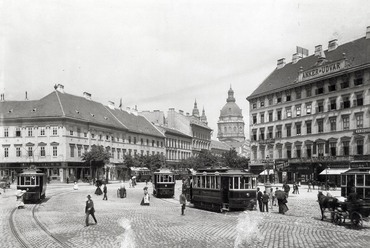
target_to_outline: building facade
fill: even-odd
[[[164,136],[161,132],[142,116],[115,108],[112,101],[107,106],[92,100],[90,94],[85,92],[83,97],[72,95],[64,92],[64,85],[58,85],[53,92],[39,100],[31,101],[5,101],[3,96],[0,103],[0,139],[1,143],[0,162],[0,175],[14,177],[18,173],[32,164],[47,173],[51,180],[66,181],[66,179],[75,180],[91,177],[92,173],[91,167],[82,160],[82,155],[90,149],[92,145],[102,145],[111,155],[110,162],[105,168],[105,174],[111,179],[119,179],[119,168],[123,163],[123,154],[133,155],[160,154],[165,154]]]
[[[263,167],[267,157],[277,165],[276,179],[292,181],[313,179],[320,180],[320,172],[327,168],[334,176],[349,166],[349,161],[357,159],[369,159],[370,145],[370,27],[368,27],[365,37],[340,45],[337,40],[330,41],[327,50],[323,50],[321,45],[316,46],[314,54],[308,56],[308,49],[298,49],[291,62],[286,64],[284,59],[278,60],[277,67],[247,99],[250,105],[251,160],[254,165]]]

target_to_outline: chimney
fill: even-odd
[[[338,41],[339,40],[335,39],[330,41],[329,40],[328,49],[329,52],[335,50],[338,46]]]
[[[115,103],[112,101],[108,101],[108,107],[113,110],[115,109]]]
[[[27,91],[25,93],[25,100],[28,100]]]
[[[319,45],[315,46],[315,54],[313,55],[317,56],[322,57],[322,53],[323,53],[322,49],[322,45]]]
[[[175,111],[175,108],[169,108],[169,111]]]
[[[60,84],[59,83],[56,87],[56,90],[60,92],[60,93],[64,93],[64,85]]]
[[[5,99],[4,94],[1,94],[0,96],[0,100],[1,102],[5,101]]]
[[[183,115],[184,113],[184,111],[183,110],[179,110],[179,113]]]
[[[302,54],[296,53],[294,55],[293,53],[292,62],[293,64],[297,63],[303,56]]]
[[[366,30],[366,39],[370,39],[370,26],[368,26]]]
[[[187,111],[186,116],[189,116],[189,113]]]
[[[277,62],[277,69],[279,69],[285,66],[285,58],[281,58],[283,59],[279,59]]]
[[[87,92],[83,92],[83,95],[87,100],[91,100],[91,94]]]

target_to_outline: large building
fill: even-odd
[[[328,175],[338,175],[349,167],[349,161],[359,159],[369,159],[370,149],[370,29],[368,26],[366,36],[341,45],[335,39],[329,42],[327,50],[323,49],[321,45],[316,46],[314,54],[309,55],[307,49],[297,47],[297,52],[290,63],[285,63],[285,59],[278,60],[277,67],[247,99],[250,104],[250,131],[251,135],[252,163],[262,171],[266,158],[273,161],[277,164],[279,180],[297,181],[296,180],[320,179],[319,173],[325,169]]]
[[[32,164],[44,170],[52,180],[66,181],[67,177],[71,180],[80,179],[91,176],[90,166],[82,161],[82,154],[90,149],[92,145],[101,145],[111,153],[110,163],[106,166],[110,180],[119,178],[120,167],[123,163],[123,154],[134,155],[160,154],[165,155],[165,136],[145,118],[134,113],[115,108],[113,101],[106,105],[93,101],[90,94],[86,92],[81,97],[65,93],[63,85],[57,85],[54,91],[39,100],[31,101],[5,101],[3,94],[0,103],[0,138],[1,144],[0,151],[0,176],[8,175],[14,177],[16,173]]]

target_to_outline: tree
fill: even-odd
[[[102,146],[91,145],[91,150],[83,154],[82,160],[89,164],[90,164],[92,170],[91,175],[92,175],[96,178],[98,178],[99,177],[99,173],[98,173],[101,168],[103,168],[106,163],[109,163],[110,157],[110,153]]]
[[[220,164],[220,160],[217,156],[213,155],[210,151],[206,150],[202,150],[198,155],[197,157],[190,157],[182,161],[181,166],[184,168],[190,168],[197,169],[203,167],[219,166]]]
[[[224,166],[226,166],[232,168],[247,169],[248,167],[249,159],[245,157],[239,156],[236,151],[234,147],[233,149],[231,149],[227,152],[223,153],[222,158]]]

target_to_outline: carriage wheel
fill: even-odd
[[[353,214],[352,212],[351,220],[352,224],[357,227],[360,226],[364,225],[363,224],[363,222],[362,215],[360,213],[356,212],[354,212]]]
[[[340,214],[336,213],[335,212],[334,219],[334,223],[338,225],[341,225],[342,223],[342,218]]]

